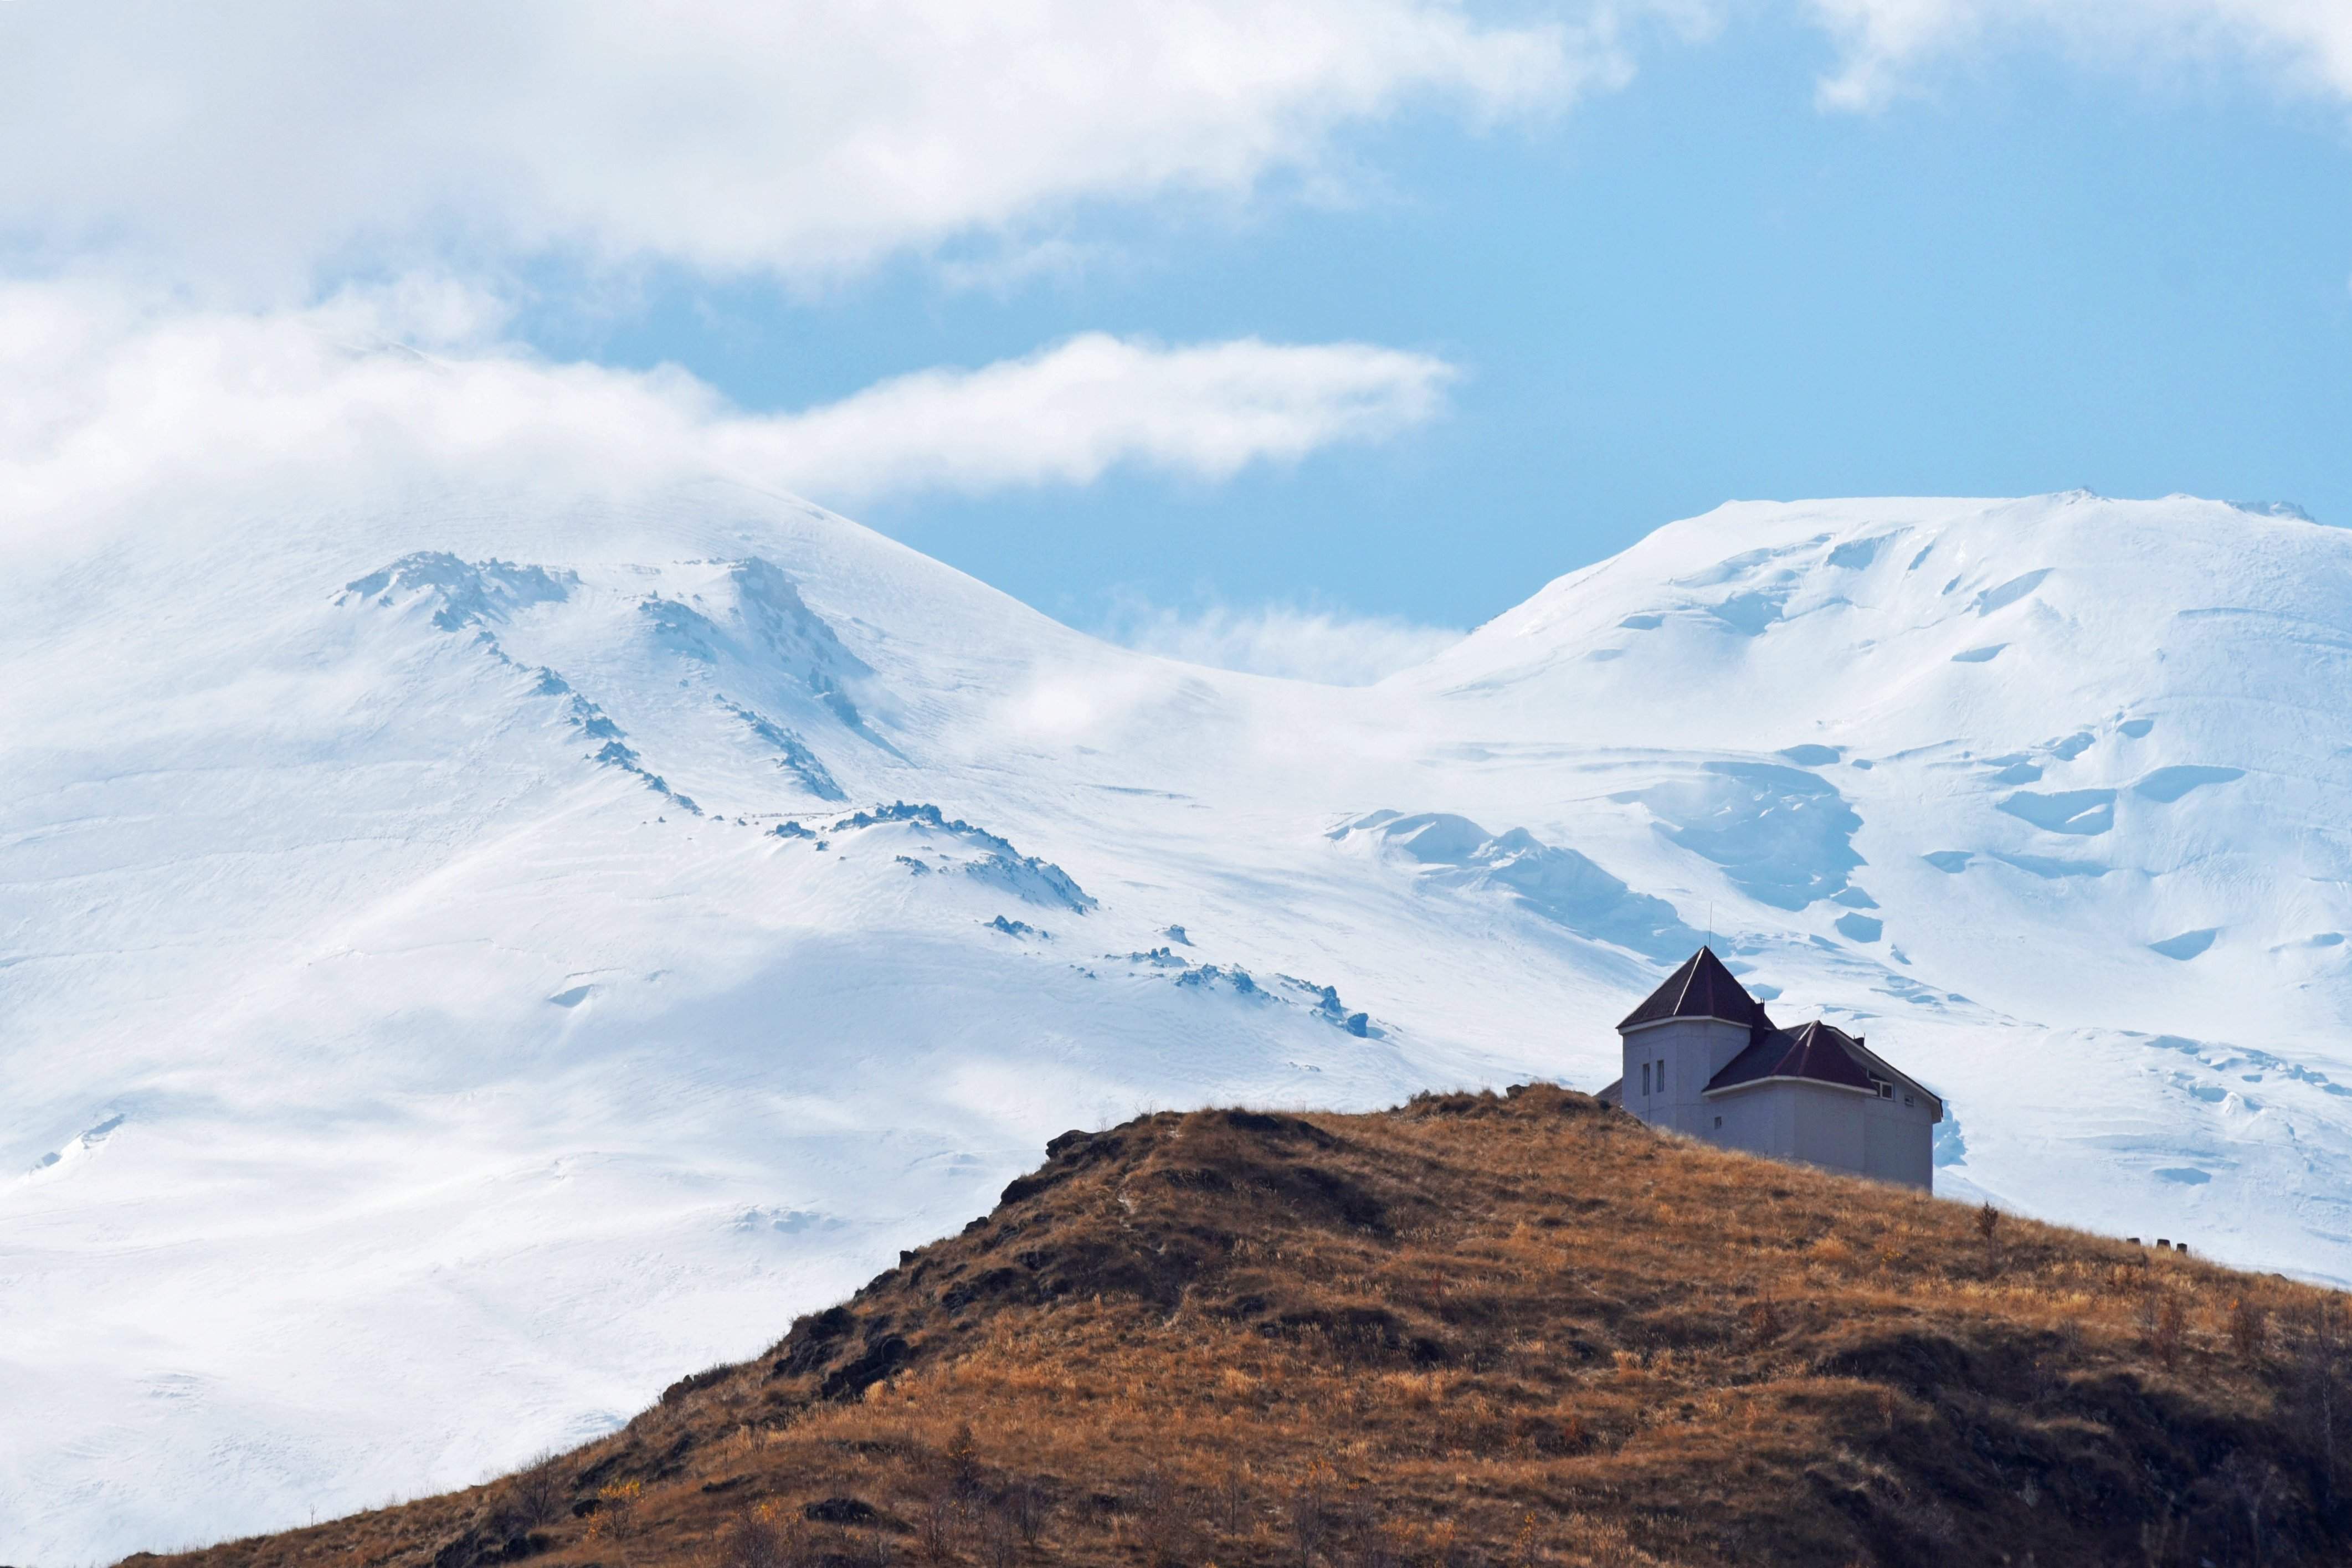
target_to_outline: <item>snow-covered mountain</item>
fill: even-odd
[[[2176,1236],[2221,1259],[2351,1281],[2352,538],[2282,509],[2091,497],[1728,506],[1559,580],[1431,663],[1370,689],[1326,688],[1181,665],[1103,645],[835,516],[717,481],[585,507],[477,493],[335,512],[260,506],[200,528],[114,526],[13,570],[0,630],[0,1558],[65,1563],[271,1526],[461,1482],[615,1423],[685,1369],[765,1344],[790,1317],[977,1212],[1063,1128],[1207,1099],[1363,1106],[1433,1084],[1612,1076],[1615,1019],[1706,933],[1778,1010],[1828,1013],[1948,1095],[1938,1186],[2115,1232]]]

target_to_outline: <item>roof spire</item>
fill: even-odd
[[[1707,946],[1703,946],[1617,1027],[1621,1032],[1643,1025],[1677,1018],[1713,1019],[1768,1030],[1773,1027],[1765,1011]]]

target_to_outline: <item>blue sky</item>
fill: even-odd
[[[1705,44],[1646,53],[1634,81],[1545,124],[1478,132],[1429,115],[1349,138],[1349,153],[1372,174],[1338,205],[1265,201],[1176,224],[1126,211],[1085,215],[1069,227],[1104,253],[1085,266],[997,289],[952,287],[919,263],[802,304],[762,284],[715,290],[674,277],[653,288],[642,319],[597,328],[551,322],[538,334],[551,351],[686,364],[749,406],[793,407],[841,396],[878,377],[943,361],[977,364],[1087,328],[1171,339],[1368,340],[1441,354],[1466,372],[1441,420],[1379,448],[1332,450],[1211,486],[1127,473],[1093,486],[979,497],[897,497],[856,508],[858,517],[1081,626],[1099,622],[1122,593],[1171,605],[1283,601],[1467,626],[1665,522],[1733,497],[2097,491],[2294,499],[2327,521],[2352,521],[2352,163],[2340,105],[2282,98],[2242,70],[2161,81],[2029,56],[1940,74],[1921,90],[1867,115],[1822,111],[1813,95],[1830,52],[1814,30],[1754,17]]]
[[[444,282],[478,303],[433,351],[617,371],[680,366],[765,446],[766,473],[1078,625],[1235,663],[1316,664],[1311,647],[1251,652],[1251,627],[1268,612],[1359,675],[1423,646],[1413,628],[1467,627],[1661,524],[1733,497],[2094,490],[2294,500],[2327,522],[2351,521],[2352,26],[2290,0],[2119,0],[2092,23],[2053,0],[1844,0],[1454,7],[1427,0],[1267,5],[1288,32],[1248,36],[1222,0],[1151,0],[1129,24],[1046,5],[1037,36],[961,37],[926,0],[899,0],[901,32],[844,40],[781,8],[697,0],[662,47],[794,60],[781,87],[708,63],[631,107],[643,46],[592,57],[569,11],[473,44],[512,78],[439,63],[425,35],[348,37],[269,0],[250,0],[215,54],[154,44],[198,108],[280,94],[278,120],[199,113],[184,135],[53,119],[39,140],[70,151],[58,186],[0,190],[21,220],[0,258],[42,287],[101,276],[188,308],[275,320],[369,287]],[[894,377],[1033,361],[1079,334],[1109,334],[1135,348],[1101,395],[1107,428],[1074,436],[989,379],[862,401]],[[32,0],[8,16],[26,91],[74,13]],[[1247,387],[1204,390],[1165,352],[1238,343]],[[1389,354],[1340,390],[1289,348],[1365,344]],[[334,64],[392,47],[396,68],[339,98]],[[1199,47],[1203,75],[1139,73],[1129,107],[1117,70]],[[841,77],[848,128],[828,141],[813,67]],[[1233,434],[1259,396],[1283,402],[1286,436]],[[1040,109],[1058,78],[1030,75],[1040,47],[1089,90]],[[325,108],[335,129],[286,152],[288,122]],[[230,197],[189,204],[141,161]],[[919,36],[930,66],[875,64]],[[585,142],[631,110],[600,164]],[[447,144],[415,128],[446,105]]]

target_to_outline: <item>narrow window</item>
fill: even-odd
[[[1714,1127],[1717,1129],[1721,1128],[1723,1124],[1723,1119],[1719,1114],[1714,1118]]]
[[[1646,1061],[1642,1068],[1642,1094],[1645,1097],[1649,1095],[1650,1092],[1651,1068]]]

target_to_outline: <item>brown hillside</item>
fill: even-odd
[[[1066,1134],[992,1215],[912,1255],[842,1305],[803,1319],[766,1358],[685,1378],[624,1431],[496,1485],[170,1560],[227,1568],[457,1568],[509,1561],[612,1568],[752,1568],[856,1563],[1650,1564],[2343,1563],[2352,1520],[2352,1430],[2343,1297],[2259,1276],[1665,1138],[1584,1096],[1537,1086],[1509,1094],[1426,1097],[1379,1115],[1158,1114],[1097,1134]]]

